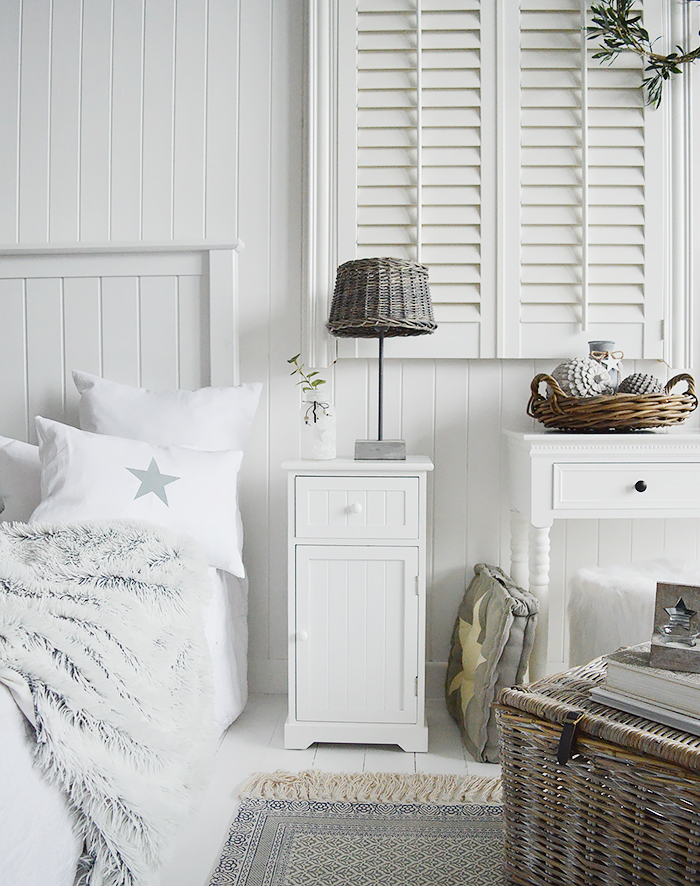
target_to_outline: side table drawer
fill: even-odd
[[[295,533],[297,538],[375,539],[382,538],[404,539],[417,538],[419,531],[418,515],[419,481],[418,477],[318,477],[296,476]]]
[[[553,510],[594,509],[599,510],[603,508],[619,511],[686,507],[697,508],[700,501],[700,463],[579,464],[553,464]]]

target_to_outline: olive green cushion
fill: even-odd
[[[520,588],[500,568],[478,564],[459,608],[453,632],[445,685],[447,706],[460,728],[465,746],[476,760],[484,762],[499,762],[498,736],[495,715],[490,706],[500,689],[520,684],[526,679],[529,658],[534,640],[539,604],[534,596]]]

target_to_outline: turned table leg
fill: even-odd
[[[534,527],[530,528],[529,561],[529,591],[539,600],[540,606],[535,642],[530,661],[530,679],[539,679],[547,674],[549,618],[550,527]]]
[[[529,587],[529,551],[528,542],[529,524],[527,520],[519,511],[511,510],[511,527],[510,542],[511,560],[510,575],[517,585],[525,589]]]

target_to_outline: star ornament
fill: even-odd
[[[622,351],[604,351],[591,352],[591,356],[607,370],[614,370],[621,371],[621,362],[624,355]]]
[[[600,362],[607,370],[614,369],[620,370],[620,360],[608,352],[604,358]]]
[[[130,468],[125,468],[139,480],[141,484],[133,500],[151,493],[155,494],[168,507],[167,494],[166,496],[165,486],[181,478],[167,475],[161,473],[154,458],[153,457],[147,470],[142,470]]]
[[[696,611],[688,608],[685,603],[682,597],[678,599],[675,606],[665,608],[666,613],[669,615],[671,624],[682,624],[688,627],[693,616],[696,615]]]

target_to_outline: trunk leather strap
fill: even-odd
[[[578,724],[583,717],[583,713],[579,711],[570,711],[565,715],[562,726],[562,730],[557,751],[557,762],[563,766],[573,757],[577,755],[576,750],[576,733]]]

